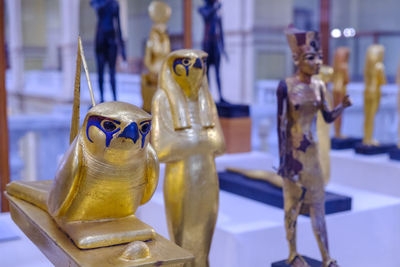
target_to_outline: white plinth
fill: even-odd
[[[330,183],[328,190],[353,197],[353,207],[351,211],[328,215],[327,220],[331,253],[341,266],[353,266],[374,267],[378,266],[397,267],[400,261],[400,241],[400,199],[342,185]],[[288,252],[284,229],[283,210],[229,193],[220,191],[220,207],[217,225],[213,240],[210,256],[211,266],[216,267],[242,267],[269,266],[273,262],[287,258]],[[168,236],[164,208],[164,202],[160,182],[160,187],[151,201],[140,209],[138,214],[141,219],[152,226],[162,235]],[[264,169],[270,169],[273,164],[272,158],[266,154],[256,153],[235,155],[227,155],[217,159],[217,168],[231,166]],[[309,218],[300,215],[298,222],[298,245],[300,253],[319,259],[320,255],[311,227]],[[347,175],[349,180],[352,176],[350,169]]]
[[[400,161],[390,160],[388,154],[374,155],[363,155],[357,154],[352,150],[343,150],[341,151],[331,151],[331,176],[334,183],[350,186],[371,191],[390,195],[400,197]]]
[[[396,267],[400,261],[400,256],[397,252],[400,248],[400,203],[399,199],[341,186],[332,186],[328,189],[336,192],[353,196],[353,208],[351,212],[345,212],[326,216],[327,220],[331,253],[342,266],[366,266],[374,267],[379,266]],[[220,210],[210,256],[211,266],[220,267],[239,267],[268,266],[273,262],[284,259],[288,252],[284,230],[282,210],[229,193],[221,191],[220,196]],[[141,208],[139,217],[155,228],[161,235],[168,236],[165,219],[163,198],[162,193],[157,192],[149,204]],[[301,215],[298,221],[298,246],[301,253],[316,258],[320,257],[316,242],[313,235],[309,219]]]

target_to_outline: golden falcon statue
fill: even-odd
[[[375,44],[368,47],[366,58],[364,73],[365,88],[364,91],[364,131],[363,144],[369,146],[379,145],[377,141],[373,140],[374,119],[378,110],[381,96],[381,86],[386,84],[386,79],[385,75],[383,62],[384,54],[384,46]]]
[[[284,205],[285,215],[285,225],[289,249],[288,263],[292,266],[309,266],[297,251],[296,240],[296,221],[301,209],[305,208],[309,210],[312,225],[321,253],[324,267],[338,267],[336,261],[331,258],[329,253],[325,217],[325,211],[324,178],[322,164],[320,160],[315,128],[316,115],[320,110],[326,122],[333,122],[342,112],[346,108],[352,104],[346,95],[339,106],[332,110],[328,108],[325,85],[320,79],[312,76],[318,73],[322,63],[320,41],[318,32],[304,32],[290,27],[287,31],[287,39],[293,55],[294,62],[298,70],[294,76],[288,78],[280,83],[277,90],[278,104],[278,132],[280,163],[278,172],[283,178]]]
[[[151,112],[151,105],[153,96],[157,89],[158,77],[162,64],[164,60],[170,52],[170,40],[167,31],[167,27],[166,23],[169,21],[171,14],[171,8],[165,3],[161,1],[152,1],[148,9],[150,17],[154,23],[151,30],[149,38],[146,44],[144,62],[144,64],[149,72],[145,74],[142,74],[141,81],[141,91],[143,102],[142,108],[149,113]]]
[[[152,143],[161,162],[166,162],[164,190],[164,197],[170,238],[180,246],[192,252],[195,257],[195,262],[184,266],[209,267],[208,258],[212,238],[216,222],[218,209],[219,187],[214,158],[224,152],[224,139],[219,122],[215,104],[209,91],[206,73],[206,64],[207,54],[199,50],[179,50],[170,53],[163,65],[159,80],[159,87],[153,99],[152,112],[154,117],[153,122]]]
[[[7,193],[15,204],[21,199],[33,204],[47,212],[37,224],[45,222],[40,229],[47,233],[48,239],[57,244],[48,258],[57,265],[64,256],[69,259],[61,264],[67,266],[88,265],[87,261],[94,266],[99,266],[99,260],[103,259],[102,266],[128,266],[140,266],[157,262],[170,256],[162,256],[162,250],[168,247],[167,241],[157,235],[153,229],[135,217],[136,208],[150,200],[158,184],[159,166],[158,159],[155,151],[149,142],[152,118],[148,113],[133,105],[121,102],[107,102],[95,105],[91,87],[89,82],[93,106],[88,112],[79,131],[79,121],[80,66],[83,61],[87,76],[87,69],[80,40],[79,41],[73,115],[71,126],[70,146],[60,163],[54,181],[22,182],[13,182],[7,186]],[[50,222],[45,220],[46,216],[52,218],[56,224],[73,242],[79,249],[72,248],[64,234],[57,234],[57,227],[51,226]],[[101,256],[93,257],[96,252],[91,248],[100,248],[112,246],[114,247],[102,250]],[[39,242],[39,248],[49,251],[49,246]],[[154,256],[150,252],[157,244],[154,240],[159,241]],[[122,249],[114,245],[130,243]],[[68,261],[78,261],[82,263],[69,265]],[[174,258],[175,264],[180,261]],[[86,249],[84,253],[78,250]],[[39,212],[34,212],[33,217]],[[165,265],[169,265],[167,259]]]

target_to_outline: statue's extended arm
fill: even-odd
[[[324,119],[327,123],[331,123],[339,117],[345,108],[351,106],[352,104],[350,100],[348,95],[345,96],[340,104],[332,110],[329,109],[329,105],[328,105],[325,85],[321,82],[320,88],[321,100],[321,111]]]

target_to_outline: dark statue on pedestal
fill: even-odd
[[[105,65],[108,64],[110,76],[110,82],[114,101],[117,101],[116,84],[115,73],[118,48],[120,50],[123,60],[126,61],[125,49],[121,31],[119,13],[119,3],[115,0],[91,0],[90,5],[95,9],[98,19],[95,41],[95,52],[98,71],[98,79],[100,94],[100,101],[104,103],[104,93],[103,86]]]
[[[208,53],[207,64],[207,77],[209,80],[209,68],[214,65],[219,99],[216,101],[216,105],[219,117],[222,119],[221,123],[227,144],[227,151],[231,153],[244,152],[248,152],[250,149],[250,138],[251,120],[249,116],[250,112],[248,105],[232,104],[225,100],[222,94],[220,75],[220,70],[221,56],[222,54],[228,59],[225,49],[221,13],[221,9],[222,5],[219,0],[205,0],[205,5],[199,8],[198,11],[203,18],[205,23],[204,28],[204,33],[202,47],[203,50]],[[236,133],[239,132],[238,129],[248,129],[242,138],[244,142],[241,143],[244,145],[236,146],[237,142],[233,141],[236,137]]]
[[[208,53],[207,64],[207,76],[209,79],[209,69],[212,64],[215,69],[220,103],[226,103],[225,99],[223,98],[221,88],[220,73],[220,69],[221,53],[228,57],[224,48],[224,41],[223,34],[222,19],[220,13],[221,7],[221,3],[217,0],[205,0],[205,5],[199,8],[199,12],[203,18],[205,23],[204,32],[203,42],[202,47],[204,51]]]

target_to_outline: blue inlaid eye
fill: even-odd
[[[102,126],[105,131],[110,132],[114,131],[117,127],[113,122],[106,120],[107,121],[103,121]]]
[[[151,121],[149,120],[147,121],[142,121],[140,124],[140,133],[142,136],[142,142],[141,146],[143,149],[145,141],[146,137],[150,131],[151,129]]]
[[[174,73],[178,76],[182,76],[177,72],[176,68],[180,65],[184,67],[186,72],[186,76],[190,75],[189,74],[190,60],[187,58],[177,58],[176,60],[175,58],[173,65],[173,69]]]
[[[115,120],[111,120],[107,118],[101,116],[93,115],[88,118],[86,132],[87,138],[90,142],[94,143],[93,142],[89,135],[89,130],[91,126],[95,126],[96,127],[105,133],[106,137],[106,147],[108,147],[113,137],[113,134],[121,130],[119,129],[121,128],[117,128],[120,123],[119,121]]]
[[[151,125],[150,127],[150,123],[147,123],[141,126],[141,132],[145,134],[146,134],[150,131]]]

